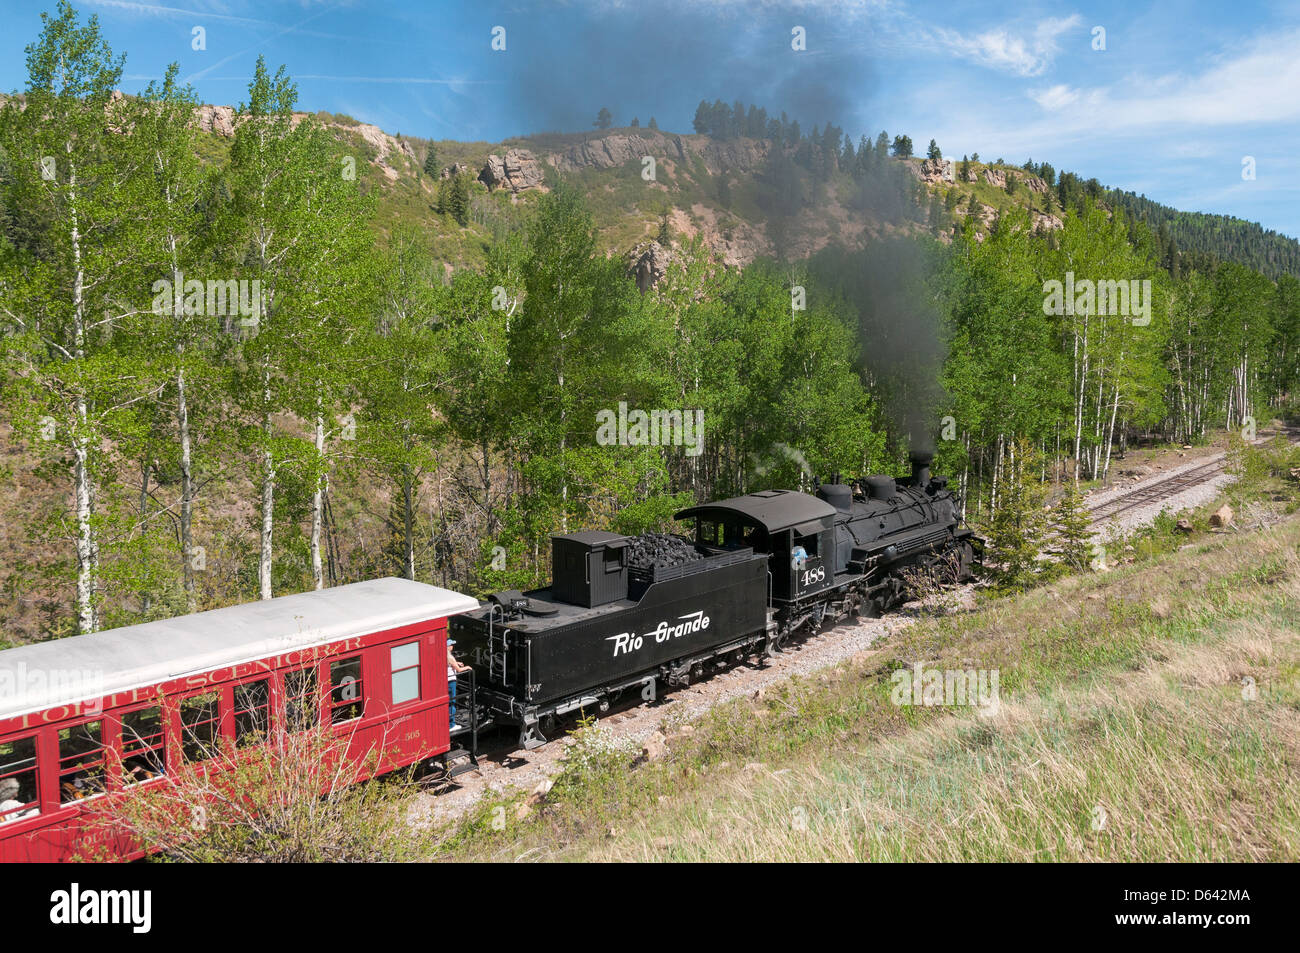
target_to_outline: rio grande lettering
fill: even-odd
[[[711,619],[701,610],[678,618],[679,622],[675,625],[662,620],[655,629],[640,635],[628,631],[605,639],[614,643],[613,650],[614,657],[639,650],[644,646],[646,638],[653,637],[655,643],[660,643],[689,634],[702,631],[708,628]]]

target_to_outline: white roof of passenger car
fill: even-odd
[[[478,608],[476,599],[436,586],[398,578],[384,578],[276,598],[0,651],[0,718],[9,718],[59,705],[70,704],[197,673],[313,647],[346,638],[376,633]]]

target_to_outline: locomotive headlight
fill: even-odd
[[[891,561],[897,558],[898,552],[896,546],[890,545],[884,551],[883,556],[886,561]]]

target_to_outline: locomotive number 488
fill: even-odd
[[[825,568],[820,566],[810,570],[805,570],[801,576],[801,585],[804,587],[817,584],[823,581],[825,577]]]

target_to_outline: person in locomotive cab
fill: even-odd
[[[455,702],[457,690],[457,676],[469,671],[470,667],[460,662],[455,657],[453,652],[454,640],[447,639],[447,675],[450,700],[449,712],[451,727],[456,728],[456,707]]]

